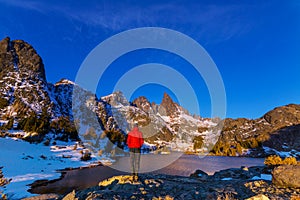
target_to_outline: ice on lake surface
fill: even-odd
[[[80,161],[80,155],[79,150],[75,151],[73,149],[75,143],[60,143],[55,146],[46,146],[42,144],[31,144],[21,140],[9,138],[0,138],[0,166],[4,166],[3,171],[5,177],[12,179],[11,183],[7,185],[3,192],[14,195],[13,197],[18,199],[23,197],[34,196],[27,191],[29,188],[28,184],[33,183],[35,180],[46,179],[52,180],[60,177],[60,174],[56,170],[72,167],[74,168],[89,165],[93,162],[84,162]],[[196,155],[182,155],[182,153],[171,152],[173,153],[166,155],[158,155],[150,154],[142,155],[141,162],[141,171],[149,172],[155,170],[157,170],[153,173],[161,173],[173,175],[189,176],[193,172],[198,169],[202,170],[210,174],[223,169],[234,168],[238,168],[242,166],[254,166],[263,165],[263,159],[255,158],[223,157],[211,156],[207,156],[203,158]],[[121,157],[111,166],[114,167],[117,165],[124,171],[129,170],[129,159],[127,156]],[[91,181],[96,178],[98,182],[99,176],[89,173],[83,176]],[[63,158],[63,155],[71,155],[71,158]],[[101,176],[101,167],[100,165],[98,172]],[[72,172],[75,176],[76,176],[76,172]]]

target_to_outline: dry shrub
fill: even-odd
[[[282,164],[289,165],[297,165],[297,161],[295,157],[286,157],[282,162]]]
[[[282,162],[281,156],[280,158],[278,155],[271,155],[269,156],[265,159],[264,164],[270,166],[274,165],[278,165],[282,164],[283,160]]]
[[[298,163],[295,157],[286,157],[286,158],[282,160],[282,158],[277,155],[273,155],[269,156],[265,159],[264,164],[269,166],[284,165],[297,165]]]

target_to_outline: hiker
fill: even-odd
[[[130,161],[132,173],[134,181],[137,181],[138,179],[138,174],[140,166],[140,162],[141,148],[144,142],[142,131],[141,133],[138,128],[138,124],[136,123],[133,128],[128,134],[127,140],[127,144],[129,148],[130,152]]]

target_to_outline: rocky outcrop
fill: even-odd
[[[129,102],[128,101],[125,97],[121,91],[117,91],[112,94],[104,97],[101,97],[102,100],[114,107],[123,106],[129,106]]]
[[[7,198],[6,194],[4,194],[2,190],[1,191],[2,187],[5,187],[5,185],[9,184],[9,183],[11,180],[6,179],[3,174],[2,169],[4,167],[0,167],[0,199],[2,199],[6,200]]]
[[[196,170],[192,175],[191,173],[190,177],[196,178],[200,180],[208,180],[209,179],[209,175],[205,172],[201,170]]]
[[[56,200],[61,199],[59,195],[55,194],[43,194],[45,195],[40,195],[32,197],[24,198],[21,200]],[[73,198],[72,200],[74,200]]]
[[[0,42],[0,87],[1,101],[5,103],[1,107],[0,117],[8,119],[12,117],[17,120],[27,116],[32,112],[41,113],[43,108],[46,110],[51,107],[51,101],[47,89],[47,83],[45,73],[44,65],[41,58],[31,45],[21,40],[14,40],[12,41],[7,37]]]
[[[289,105],[275,108],[271,111],[270,111],[263,116],[264,119],[270,124],[274,127],[278,127],[281,128],[284,126],[288,125],[288,126],[292,125],[296,125],[299,124],[300,118],[300,105],[292,104]]]
[[[276,167],[272,172],[272,183],[277,186],[281,187],[292,188],[300,188],[300,178],[299,180],[300,174],[300,166],[298,165],[283,165]]]
[[[142,96],[137,98],[131,103],[135,106],[147,113],[150,113],[151,112],[152,106],[146,97]]]
[[[15,40],[11,41],[9,37],[7,37],[0,42],[0,66],[1,72],[7,72],[18,71],[21,78],[30,78],[34,80],[38,79],[46,82],[46,79],[44,65],[41,58],[37,53],[33,47],[29,44],[22,40]]]
[[[256,181],[249,181],[244,184],[245,187],[252,192],[252,196],[251,197],[258,195],[264,195],[270,199],[299,199],[300,195],[300,190],[298,189],[288,188],[284,188],[276,186],[267,181],[262,180],[258,180]]]
[[[62,200],[80,200],[74,196],[76,195],[75,191],[74,189],[72,192],[65,196]]]
[[[228,179],[232,180],[248,180],[253,178],[254,177],[260,177],[262,173],[263,174],[269,174],[271,173],[270,169],[267,168],[263,166],[256,166],[247,168],[249,167],[234,168],[223,170],[217,172],[216,171],[212,177],[211,175],[211,179],[220,180],[224,180]]]
[[[0,167],[0,187],[2,187],[8,184],[10,181],[4,177],[2,170],[2,167]]]
[[[300,105],[290,104],[285,106],[279,107],[267,113],[261,118],[252,120],[243,118],[233,119],[226,119],[224,125],[223,130],[218,141],[213,150],[213,153],[220,155],[231,155],[229,156],[244,155],[250,156],[259,157],[264,157],[268,155],[276,153],[275,151],[271,152],[267,152],[261,147],[268,147],[277,151],[284,151],[288,152],[293,150],[297,152],[300,151],[299,143],[300,135]],[[248,149],[253,149],[250,153]]]
[[[245,200],[268,200],[270,199],[266,196],[262,194],[258,194],[260,195],[256,195]]]
[[[235,189],[229,186],[225,189],[220,185],[210,183],[202,184],[198,180],[185,177],[172,176],[162,175],[143,175],[145,174],[139,176],[139,182],[132,182],[131,176],[118,176],[99,183],[99,186],[76,192],[75,198],[84,199],[219,199],[217,198],[224,199],[238,199],[239,197]]]
[[[9,47],[10,39],[11,38],[8,37],[4,38],[4,39],[0,41],[0,51],[1,55],[3,53],[5,53],[9,51]]]
[[[137,182],[133,181],[132,176],[126,175],[113,177],[103,181],[97,186],[83,190],[70,193],[69,196],[80,199],[228,199],[232,200],[237,199],[289,199],[300,195],[300,189],[279,188],[271,184],[270,181],[259,180],[239,179],[225,180],[214,178],[203,179],[199,176],[194,178],[175,176],[156,174],[141,174]]]
[[[296,125],[294,125],[285,127],[276,131],[271,133],[268,140],[264,141],[261,145],[272,148],[278,151],[281,151],[295,153],[300,152],[300,124]],[[276,152],[272,153],[276,155]],[[293,156],[297,157],[297,154]]]
[[[72,110],[72,94],[74,86],[74,83],[65,79],[63,79],[58,82],[54,84],[48,84],[49,92],[50,90],[51,99],[53,102],[53,109],[54,113],[58,113],[63,116],[68,116],[72,118],[73,117]]]

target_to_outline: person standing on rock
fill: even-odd
[[[142,132],[139,131],[138,124],[136,123],[133,128],[128,134],[127,139],[127,144],[129,148],[130,152],[130,162],[132,173],[135,182],[136,180],[137,182],[139,169],[140,168],[140,164],[141,148],[144,142],[143,136]]]

